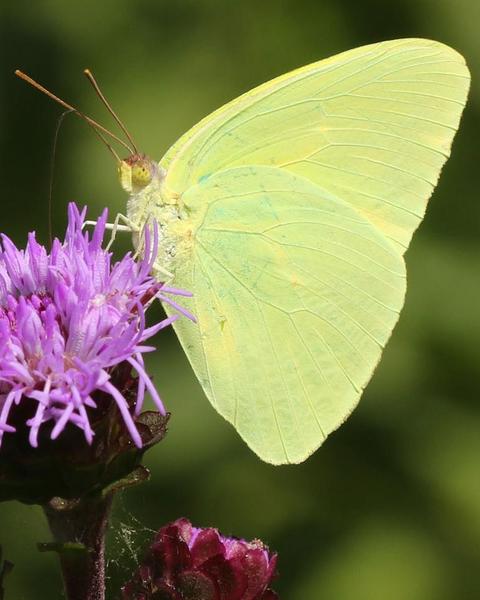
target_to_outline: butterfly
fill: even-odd
[[[352,412],[371,377],[400,314],[406,291],[405,252],[422,218],[452,144],[468,94],[470,75],[462,56],[442,43],[420,39],[400,39],[360,47],[292,71],[249,91],[203,119],[175,143],[158,163],[136,152],[120,163],[120,182],[129,195],[126,217],[118,216],[115,225],[133,232],[135,246],[142,251],[144,226],[155,220],[159,233],[157,264],[159,277],[194,294],[185,304],[198,320],[177,319],[174,329],[205,393],[216,410],[232,424],[251,449],[264,460],[272,464],[298,463],[306,459]]]

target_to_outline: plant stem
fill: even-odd
[[[54,548],[59,554],[67,600],[105,600],[105,536],[113,497],[112,493],[105,496],[97,496],[73,502],[55,498],[43,507],[52,533],[55,541]]]

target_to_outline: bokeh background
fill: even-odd
[[[181,133],[218,106],[259,83],[301,65],[358,45],[391,38],[419,36],[442,40],[464,53],[473,73],[473,90],[454,147],[426,216],[407,255],[409,288],[405,309],[372,382],[353,416],[304,465],[276,468],[261,463],[207,403],[172,332],[162,334],[149,366],[173,416],[168,438],[148,455],[151,481],[119,498],[110,535],[109,597],[114,599],[124,570],[135,566],[135,553],[151,530],[183,514],[199,525],[215,525],[228,534],[265,539],[280,555],[278,589],[283,600],[472,600],[480,598],[480,418],[479,387],[480,343],[480,282],[479,121],[480,4],[475,0],[243,0],[239,2],[212,0],[110,0],[74,2],[18,0],[0,3],[0,131],[1,229],[20,243],[32,228],[46,242],[53,132],[61,109],[12,76],[18,66],[110,127],[111,122],[81,73],[88,65],[145,152],[158,158]],[[89,204],[91,217],[107,204],[114,213],[125,208],[125,197],[117,184],[114,161],[81,120],[69,115],[61,129],[55,162],[53,227],[59,235],[64,228],[67,201]],[[50,539],[39,509],[11,502],[0,505],[0,541],[8,558],[17,563],[8,583],[6,600],[32,600],[62,598],[55,555],[38,553],[34,544]]]

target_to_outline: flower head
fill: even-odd
[[[204,529],[193,527],[187,519],[179,519],[159,530],[144,560],[134,575],[133,579],[123,587],[123,596],[125,600],[274,600],[279,597],[268,587],[275,573],[276,555],[271,555],[267,547],[258,540],[250,542],[222,536],[216,529],[208,528]]]
[[[145,325],[145,308],[155,296],[178,307],[170,298],[169,294],[190,295],[186,292],[166,287],[150,275],[157,245],[157,232],[154,226],[153,243],[147,231],[145,257],[136,262],[130,254],[112,265],[111,254],[102,247],[107,216],[106,209],[91,234],[83,230],[86,208],[81,212],[71,203],[68,212],[68,227],[64,242],[55,239],[50,252],[36,241],[34,232],[29,235],[26,250],[19,250],[7,236],[2,235],[2,248],[0,252],[0,441],[17,430],[19,417],[27,427],[31,447],[38,447],[40,430],[46,430],[51,439],[56,439],[69,425],[80,429],[89,445],[95,437],[91,419],[104,408],[98,404],[107,397],[113,400],[135,445],[141,448],[142,440],[135,421],[142,408],[145,390],[149,391],[159,412],[165,416],[165,410],[161,400],[144,368],[143,354],[154,349],[145,345],[145,341],[177,318],[176,314],[151,327]],[[125,365],[136,371],[138,377],[133,403],[114,382]]]

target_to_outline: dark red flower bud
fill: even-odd
[[[267,547],[259,539],[250,542],[222,536],[215,528],[194,528],[187,519],[180,519],[159,530],[154,539],[141,566],[136,571],[131,581],[125,585],[122,591],[124,600],[278,600],[278,595],[268,588],[274,576],[277,558],[275,554],[271,555]]]

